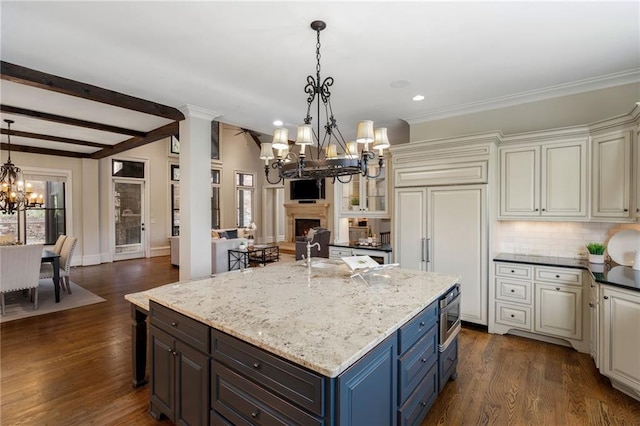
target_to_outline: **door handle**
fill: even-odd
[[[430,252],[429,248],[430,244],[430,238],[427,238],[426,241],[426,255],[427,257],[426,262],[429,263],[430,261]]]

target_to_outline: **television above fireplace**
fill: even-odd
[[[312,200],[325,199],[325,184],[324,179],[314,180],[294,180],[290,181],[290,200]]]

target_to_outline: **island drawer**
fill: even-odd
[[[399,386],[399,401],[401,405],[404,402],[425,376],[433,364],[436,363],[438,358],[437,327],[432,327],[422,339],[421,339],[408,351],[399,359],[398,364]]]
[[[323,376],[302,368],[231,336],[211,328],[211,355],[217,360],[270,390],[293,402],[319,416],[323,416],[325,380]]]
[[[211,405],[216,412],[232,424],[283,425],[324,425],[324,421],[304,411],[281,398],[257,385],[243,376],[221,365],[216,365],[211,385],[212,392],[211,399]]]
[[[496,302],[496,310],[495,314],[496,316],[495,321],[498,323],[531,331],[532,329],[531,312],[531,308],[527,306],[522,306],[506,304],[507,303]]]
[[[525,304],[531,304],[531,283],[528,281],[522,281],[503,278],[496,278],[495,282],[496,286],[495,291],[495,295],[496,299]]]
[[[434,364],[413,393],[406,402],[402,405],[398,411],[398,425],[403,426],[416,425],[426,414],[435,400],[438,394],[437,364]]]
[[[455,373],[457,367],[458,355],[458,338],[456,337],[444,351],[439,353],[439,392],[442,392],[446,384]]]
[[[498,276],[515,278],[524,279],[531,279],[533,275],[532,273],[533,267],[529,265],[518,264],[510,263],[495,263],[495,275]]]
[[[438,316],[438,306],[437,301],[431,304],[399,329],[399,354],[401,355],[409,349],[433,327],[434,327],[437,322]]]
[[[329,257],[333,259],[340,259],[343,257],[349,257],[354,255],[353,250],[348,248],[329,247]]]
[[[197,349],[205,353],[209,351],[209,327],[202,323],[177,312],[171,309],[150,300],[150,321],[153,325]]]
[[[582,284],[582,271],[578,269],[557,268],[545,267],[535,267],[535,280],[553,283],[560,283],[581,286]]]

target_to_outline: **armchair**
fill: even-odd
[[[313,230],[311,240],[305,236],[296,237],[295,245],[296,249],[295,259],[299,260],[303,259],[303,255],[306,256],[306,248],[308,241],[312,244],[318,242],[321,248],[313,247],[311,249],[311,257],[318,257],[329,258],[329,248],[331,231],[321,227],[317,227],[312,229]]]

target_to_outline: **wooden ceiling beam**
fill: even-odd
[[[18,145],[11,143],[11,152],[19,152],[49,155],[66,157],[75,158],[90,158],[90,154],[59,150],[52,149]],[[4,150],[8,149],[8,143],[0,143],[0,147]]]
[[[145,137],[134,137],[110,147],[101,150],[91,155],[90,158],[95,159],[100,159],[142,146],[179,133],[179,123],[176,121],[151,131],[146,134]]]
[[[94,122],[66,117],[54,114],[46,113],[22,108],[5,105],[0,105],[0,111],[10,114],[25,116],[72,126],[87,128],[112,133],[122,134],[132,136],[144,137],[147,132],[118,127]]]
[[[182,112],[175,108],[142,99],[92,85],[61,77],[6,62],[1,60],[0,65],[1,78],[8,81],[52,91],[110,105],[172,120],[179,121],[185,118]]]
[[[33,133],[29,132],[17,131],[11,130],[11,136],[17,137],[21,137],[57,142],[91,147],[103,149],[111,146],[112,145],[98,143],[87,141],[63,137],[48,135]],[[4,128],[0,129],[1,134],[9,134],[8,130]]]

